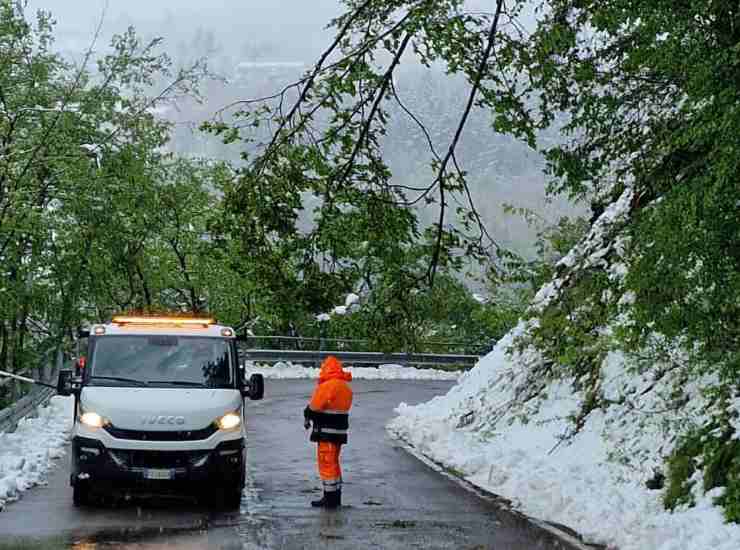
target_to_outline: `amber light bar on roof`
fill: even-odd
[[[159,325],[192,326],[199,326],[206,327],[215,323],[214,318],[195,318],[177,317],[151,316],[115,316],[112,321],[115,324]]]

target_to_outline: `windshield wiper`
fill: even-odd
[[[151,384],[169,384],[182,386],[197,387],[206,387],[205,383],[188,381],[168,380],[161,380],[157,381],[151,380],[146,383]]]
[[[142,386],[148,386],[147,382],[139,380],[121,377],[101,376],[91,376],[90,379],[93,380],[106,380],[124,382],[130,383]]]

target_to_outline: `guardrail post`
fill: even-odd
[[[40,365],[40,371],[39,376],[41,380],[47,381],[50,379],[54,361],[55,357],[55,349],[50,349],[44,353],[42,361]]]
[[[10,383],[10,392],[11,398],[13,401],[17,401],[21,396],[21,389],[20,384],[18,381],[14,380]]]
[[[32,370],[31,377],[37,380],[45,381],[44,374],[44,361],[46,357],[46,353],[43,353],[39,361]]]

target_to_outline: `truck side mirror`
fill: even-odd
[[[243,397],[248,397],[252,400],[261,400],[264,395],[264,380],[262,374],[253,374],[246,383],[242,393]]]
[[[72,370],[60,370],[57,385],[57,393],[61,396],[68,396],[74,393],[72,381],[74,374]]]

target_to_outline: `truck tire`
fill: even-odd
[[[90,502],[90,487],[88,483],[80,482],[76,482],[73,487],[73,503],[75,507],[80,507],[87,506]]]
[[[256,373],[250,377],[250,399],[255,400],[259,400],[263,399],[264,393],[264,379],[262,374]]]
[[[241,503],[242,495],[242,491],[238,489],[227,489],[224,494],[224,509],[229,510],[239,510]]]
[[[212,491],[210,500],[213,508],[217,510],[233,511],[239,509],[241,502],[242,493],[241,489],[228,487],[229,488],[222,488]]]

